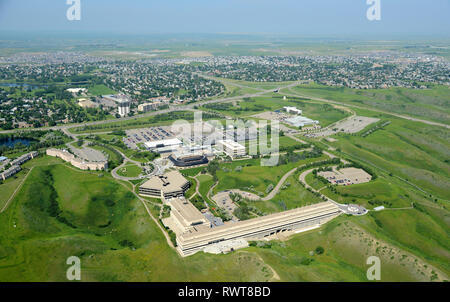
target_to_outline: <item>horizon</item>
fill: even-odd
[[[373,39],[410,37],[429,38],[450,38],[446,28],[450,28],[450,20],[446,17],[450,7],[450,1],[438,0],[428,3],[418,0],[403,0],[389,1],[381,0],[381,21],[369,21],[366,17],[366,12],[369,7],[364,0],[343,0],[338,3],[332,0],[306,1],[284,0],[275,2],[271,0],[222,0],[214,1],[198,0],[186,1],[176,0],[168,2],[135,0],[131,5],[122,3],[117,0],[108,1],[104,0],[90,1],[81,0],[81,21],[67,21],[66,13],[70,6],[65,1],[39,0],[40,5],[36,5],[36,0],[30,5],[31,0],[2,0],[0,4],[0,33],[23,33],[44,35],[50,33],[72,35],[106,34],[139,36],[156,35],[262,35],[267,36],[274,35],[317,38],[341,38],[345,39],[360,38]]]

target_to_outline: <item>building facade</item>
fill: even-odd
[[[297,232],[322,225],[341,214],[340,209],[334,204],[330,202],[323,202],[313,205],[299,208],[283,212],[225,225],[213,228],[205,227],[197,227],[194,231],[190,230],[187,232],[177,234],[177,248],[180,254],[184,256],[191,255],[206,248],[214,244],[226,241],[239,239],[256,240],[286,232]]]
[[[21,171],[21,167],[17,165],[11,167],[5,171],[0,173],[0,179],[2,179],[4,181],[9,178]]]
[[[245,156],[246,154],[246,148],[242,145],[232,140],[221,140],[217,142],[218,147],[222,149],[225,153],[233,159]]]
[[[190,183],[187,179],[182,176],[180,172],[176,171],[171,171],[163,175],[157,176],[152,176],[149,180],[139,187],[139,195],[157,198],[165,199],[176,198],[184,195],[184,193],[190,188]]]
[[[55,149],[47,149],[46,154],[49,156],[57,157],[60,158],[65,161],[68,162],[75,167],[80,169],[83,170],[107,170],[108,166],[108,165],[107,161],[97,162],[87,162],[81,159],[76,157],[72,154],[65,150]]]

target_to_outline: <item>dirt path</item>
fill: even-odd
[[[200,173],[195,176],[191,178],[195,179],[196,183],[196,187],[195,192],[189,199],[190,200],[196,196],[198,195],[201,196],[200,192],[199,191],[200,182],[197,178],[197,176],[201,175],[200,174]]]
[[[7,208],[12,200],[13,200],[17,193],[22,187],[28,177],[32,171],[34,167],[32,167],[28,172],[27,174],[22,181],[19,186],[18,186],[0,211],[0,213],[3,213]]]

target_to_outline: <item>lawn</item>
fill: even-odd
[[[362,90],[339,87],[332,87],[313,84],[309,85],[300,85],[285,92],[293,92],[306,97],[314,97],[337,101],[352,105],[360,106],[379,109],[384,111],[397,113],[448,124],[450,123],[450,98],[449,87],[444,86],[432,85],[430,89],[422,89],[424,90],[401,88],[377,89]]]
[[[95,85],[91,87],[88,88],[88,92],[93,95],[97,96],[104,95],[116,94],[117,92],[113,90],[102,84],[98,85]]]
[[[122,167],[117,171],[118,175],[125,177],[138,177],[142,172],[142,168],[138,166],[133,164],[134,165],[126,165]]]
[[[66,281],[66,258],[74,255],[82,258],[82,281],[257,281],[268,281],[272,276],[269,269],[256,255],[239,252],[227,255],[206,255],[200,254],[187,258],[181,258],[167,244],[160,230],[148,216],[141,203],[135,199],[133,194],[115,182],[110,176],[99,173],[77,171],[63,165],[52,165],[34,169],[31,176],[9,209],[0,216],[0,281]],[[54,217],[54,200],[61,212]]]
[[[253,160],[236,161],[232,163],[221,164],[221,169],[217,173],[219,183],[217,187],[213,191],[218,192],[230,189],[240,189],[262,195],[263,196],[267,195],[266,190],[271,183],[274,187],[283,176],[292,169],[308,163],[324,160],[328,157],[323,156],[321,157],[302,160],[294,163],[272,167],[262,167],[259,159]],[[243,167],[241,171],[235,169],[239,167]]]
[[[328,104],[319,104],[306,99],[292,98],[287,98],[285,101],[280,95],[274,95],[272,96],[267,96],[245,99],[236,102],[236,104],[232,103],[211,104],[203,106],[202,108],[208,111],[215,111],[234,117],[246,117],[268,111],[273,111],[281,109],[285,106],[293,106],[303,110],[303,115],[315,120],[319,120],[322,126],[326,126],[335,122],[343,119],[349,115],[349,113],[343,110],[335,108]]]
[[[441,127],[428,125],[396,118],[389,118],[391,124],[365,137],[357,135],[348,135],[342,134],[335,136],[339,141],[328,144],[350,155],[363,160],[403,178],[415,184],[437,196],[448,200],[450,196],[448,184],[450,180],[450,165],[448,161],[450,154],[450,144],[448,138],[448,130]],[[378,117],[387,118],[383,114]]]
[[[303,186],[301,186],[298,180],[298,175],[294,174],[287,179],[280,191],[275,197],[268,201],[250,201],[248,204],[257,208],[262,212],[266,214],[280,212],[304,206],[320,202],[322,201],[321,199],[305,189]]]
[[[433,264],[448,272],[448,226],[438,217],[440,212],[424,213],[417,210],[376,213],[376,216],[352,217],[341,216],[319,229],[296,235],[291,240],[273,242],[271,248],[252,247],[226,255],[199,254],[182,259],[167,244],[159,228],[149,217],[142,205],[133,195],[109,176],[99,172],[81,172],[62,164],[36,167],[20,192],[6,212],[0,215],[0,281],[66,281],[66,258],[75,255],[82,260],[82,281],[267,281],[273,277],[270,266],[274,269],[283,281],[366,281],[365,275],[367,254],[380,256],[383,264],[382,281],[426,281],[432,279]],[[282,194],[292,195],[297,188],[294,184],[295,179],[289,179],[292,185],[280,194],[281,199],[286,199]],[[199,179],[204,185],[203,192],[207,192],[211,177],[204,175]],[[325,251],[322,255],[309,253],[321,245]],[[55,212],[54,200],[61,213]],[[375,218],[381,222],[382,229],[375,222]],[[411,251],[419,256],[410,255]]]

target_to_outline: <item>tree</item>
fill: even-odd
[[[318,254],[319,255],[324,253],[324,248],[320,246],[318,246],[318,248],[317,246],[315,250],[316,254]]]

